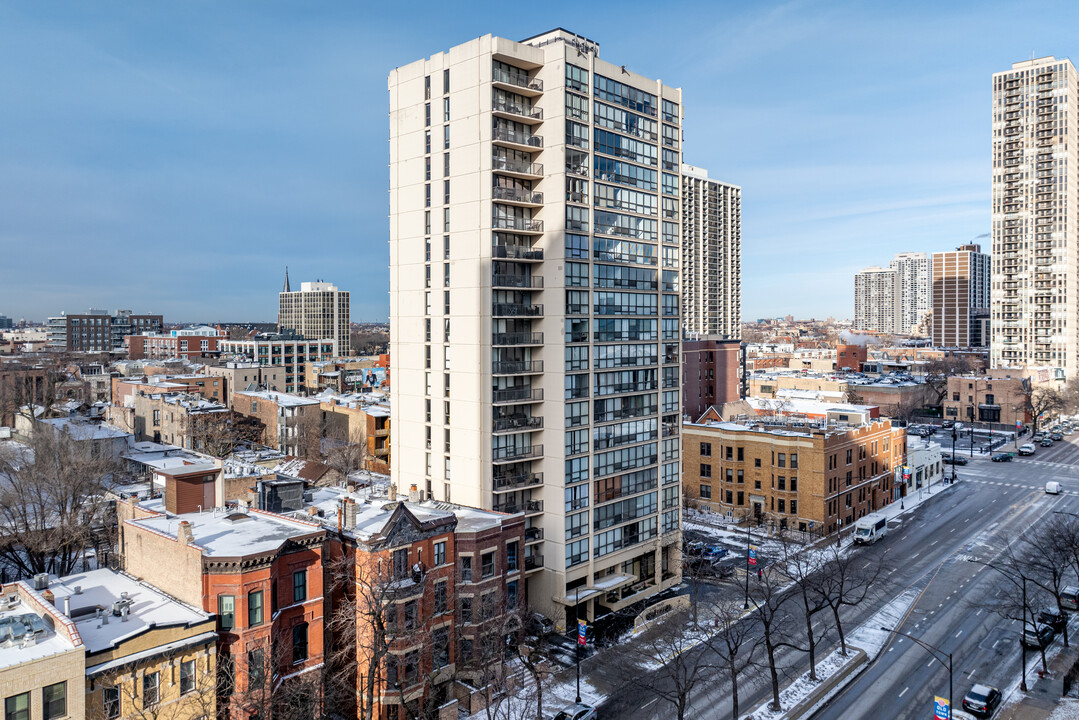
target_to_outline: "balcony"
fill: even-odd
[[[542,540],[544,536],[543,528],[539,527],[528,527],[525,532],[525,538],[526,544],[529,543],[538,542]]]
[[[543,316],[543,306],[539,304],[499,303],[492,304],[492,317],[522,317],[537,318]]]
[[[541,514],[543,511],[543,502],[540,500],[530,500],[524,503],[524,510],[527,515]]]
[[[499,260],[536,261],[542,261],[544,256],[543,249],[525,245],[514,244],[496,243],[492,249],[492,258]]]
[[[493,419],[493,431],[497,433],[504,432],[527,431],[543,429],[543,418],[534,416],[518,415],[519,416],[502,417]]]
[[[543,289],[543,280],[542,276],[495,273],[492,277],[492,289]]]
[[[497,145],[503,146],[526,151],[541,150],[543,147],[543,140],[542,136],[517,132],[506,128],[496,127],[493,132],[492,141]]]
[[[517,462],[523,460],[538,458],[543,456],[543,445],[533,445],[529,447],[518,447],[492,448],[492,462],[497,463],[504,463]]]
[[[507,187],[499,187],[497,186],[493,188],[492,199],[499,202],[503,202],[513,204],[531,206],[542,206],[543,202],[543,193],[531,191],[519,188]]]
[[[511,230],[511,231],[538,235],[543,233],[543,221],[525,218],[509,217],[492,217],[492,228],[496,230]]]
[[[543,361],[537,360],[531,361],[494,361],[492,364],[492,374],[497,375],[539,374],[543,372]]]
[[[492,111],[495,116],[527,124],[537,124],[541,122],[543,116],[542,109],[529,104],[510,101],[505,99],[495,98],[492,104]]]
[[[543,555],[530,555],[525,557],[525,571],[528,572],[539,570],[544,567],[544,559]]]
[[[542,388],[538,388],[525,387],[497,390],[492,390],[492,402],[496,404],[505,404],[522,403],[541,402],[543,399],[543,392]]]
[[[502,89],[508,90],[524,96],[533,97],[541,95],[543,91],[543,85],[542,80],[535,78],[529,78],[526,72],[515,73],[507,72],[498,68],[493,69],[492,81],[493,85]]]
[[[495,346],[526,346],[543,345],[543,333],[519,332],[512,332],[510,333],[493,333],[492,338],[492,344]]]
[[[492,160],[492,170],[497,173],[523,178],[536,179],[541,179],[544,175],[544,169],[541,163],[528,162],[506,158],[495,155]]]
[[[519,473],[496,473],[493,478],[493,488],[494,492],[508,492],[537,485],[542,484],[543,480],[543,473],[521,472]]]

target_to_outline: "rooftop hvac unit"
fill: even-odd
[[[49,575],[46,573],[41,573],[33,575],[33,585],[35,590],[39,591],[47,589],[49,584]]]

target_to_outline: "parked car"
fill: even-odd
[[[596,708],[586,705],[576,703],[566,707],[554,716],[554,720],[594,720],[598,717]]]
[[[992,716],[1001,702],[1002,694],[999,689],[987,685],[977,684],[963,697],[962,704],[964,710],[979,717],[987,718]]]
[[[529,632],[539,636],[544,636],[553,632],[555,628],[553,622],[548,618],[539,612],[534,612],[529,615],[527,623]]]
[[[1012,457],[1011,453],[998,453],[993,455],[991,459],[994,462],[1006,462],[1011,461]]]
[[[1035,455],[1035,446],[1030,443],[1026,443],[1019,447],[1018,454],[1024,456]]]
[[[1029,623],[1025,625],[1021,640],[1024,645],[1031,648],[1047,647],[1051,643],[1055,636],[1055,631],[1050,627],[1046,625],[1039,625],[1032,627]]]
[[[952,420],[944,420],[941,425],[942,428],[947,429],[953,428],[956,423]]]
[[[1047,626],[1052,628],[1056,632],[1062,632],[1067,622],[1067,616],[1061,611],[1053,606],[1042,610],[1038,616],[1038,622],[1042,623]]]
[[[1040,444],[1041,447],[1052,447],[1054,443],[1053,442],[1052,440],[1047,438],[1048,439],[1043,439]]]
[[[1053,441],[1062,441],[1063,439],[1063,434],[1060,432],[1055,432],[1050,436]]]

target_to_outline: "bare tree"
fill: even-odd
[[[683,720],[686,716],[692,694],[699,684],[710,679],[717,666],[711,662],[715,655],[703,651],[705,647],[700,647],[701,639],[707,631],[695,623],[690,612],[686,610],[674,612],[645,631],[645,636],[638,641],[632,652],[642,662],[658,666],[653,671],[641,673],[637,683],[661,699],[671,704],[679,720]]]
[[[976,561],[1005,578],[1009,582],[999,583],[997,593],[971,605],[983,608],[1003,618],[1020,621],[1020,642],[1026,644],[1025,632],[1028,628],[1035,632],[1038,626],[1036,619],[1036,610],[1044,606],[1047,600],[1045,591],[1034,581],[1033,574],[1027,564],[1027,557],[1019,552],[1014,544],[1007,544],[993,564]],[[1044,643],[1038,642],[1043,671],[1048,672]]]
[[[755,655],[761,640],[756,632],[754,623],[742,617],[742,607],[735,603],[721,602],[700,615],[702,627],[711,624],[712,632],[704,642],[722,661],[716,665],[724,671],[731,684],[732,720],[738,720],[740,715],[739,706],[739,681],[743,673],[755,664]]]
[[[198,413],[187,413],[184,432],[190,439],[192,449],[210,455],[223,458],[232,454],[238,446],[243,444],[260,443],[263,435],[263,424],[255,417],[240,414],[230,410],[226,412]]]
[[[782,567],[784,574],[793,581],[795,594],[797,595],[805,625],[805,635],[810,666],[810,681],[817,681],[816,650],[818,639],[814,626],[815,617],[831,606],[819,590],[821,582],[819,576],[827,566],[827,557],[822,557],[814,552],[805,551],[800,547],[793,547],[791,542],[784,538],[782,545],[783,551]]]
[[[62,430],[41,424],[25,445],[10,443],[0,448],[0,543],[0,559],[21,578],[47,572],[63,576],[72,573],[87,549],[104,542],[105,550],[112,547],[111,526],[104,494],[107,487],[117,480],[122,467],[118,459],[92,440],[81,440]]]
[[[847,656],[846,638],[841,613],[844,608],[858,606],[868,598],[874,585],[882,573],[884,565],[884,556],[881,554],[869,559],[868,566],[863,562],[868,558],[861,554],[856,557],[838,545],[829,544],[819,552],[825,553],[825,558],[811,582],[812,592],[830,609],[840,642],[840,649],[843,656]]]
[[[1033,432],[1037,433],[1043,414],[1051,414],[1063,408],[1064,401],[1060,393],[1054,389],[1047,387],[1041,386],[1033,389],[1027,397],[1025,405],[1025,409],[1029,412],[1033,419]]]
[[[780,692],[780,682],[777,655],[782,648],[790,648],[801,651],[805,651],[794,642],[789,630],[794,620],[789,608],[790,601],[797,596],[793,593],[784,591],[783,586],[786,579],[775,564],[759,572],[759,579],[751,593],[752,607],[751,612],[761,632],[767,665],[769,670],[772,695],[770,707],[773,711],[781,711]]]
[[[367,433],[357,428],[351,428],[347,417],[332,420],[328,419],[325,427],[322,445],[322,462],[344,478],[356,471],[370,468],[374,455],[370,452]]]
[[[1056,515],[1045,523],[1027,534],[1022,552],[1027,566],[1031,571],[1029,580],[1051,596],[1058,612],[1063,616],[1064,609],[1061,603],[1062,590],[1067,584],[1065,576],[1068,572],[1079,539],[1075,518]],[[1063,623],[1063,645],[1069,647],[1068,624]]]
[[[205,651],[187,655],[180,651],[172,651],[159,658],[156,671],[145,667],[142,673],[135,674],[133,666],[121,667],[95,679],[102,688],[103,704],[85,707],[87,720],[104,720],[121,716],[137,720],[195,720],[214,717],[217,712],[217,678],[211,657]]]

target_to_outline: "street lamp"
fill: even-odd
[[[934,660],[946,667],[949,673],[948,718],[952,718],[952,706],[954,693],[953,680],[952,653],[946,653],[942,650],[908,634],[902,632],[896,629],[892,629],[885,627],[881,627],[880,630],[893,634],[900,635],[909,639],[930,653]],[[948,659],[946,664],[941,658],[940,655],[946,655]]]
[[[1021,583],[1017,582],[1010,574],[991,564],[971,558],[967,558],[967,561],[987,567],[996,571],[1022,590],[1022,608],[1023,620],[1021,624],[1021,630],[1020,643],[1022,654],[1022,678],[1020,688],[1022,692],[1027,692],[1026,672],[1027,656],[1024,634],[1027,626],[1027,606],[1026,579],[1025,575],[1020,575],[1021,579]]]
[[[952,454],[951,452],[952,460],[952,476],[951,481],[953,484],[956,480],[956,452],[955,448],[958,432],[953,422],[952,431]]]
[[[581,704],[580,683],[580,639],[578,636],[575,646],[576,670],[576,696],[575,703]],[[577,627],[576,629],[579,636],[580,630],[579,605],[579,586],[575,588],[575,619],[577,622]]]
[[[744,610],[749,608],[749,578],[750,570],[749,561],[751,546],[751,525],[747,517],[747,524],[746,522],[747,532],[746,561],[745,582],[745,598],[743,608]]]

